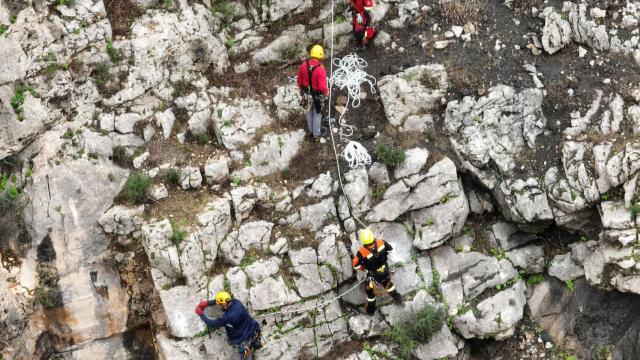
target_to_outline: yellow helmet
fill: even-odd
[[[322,46],[320,45],[314,45],[311,49],[309,54],[311,58],[314,58],[319,60],[323,60],[324,58],[324,50]]]
[[[360,240],[363,245],[368,245],[373,243],[374,241],[374,235],[372,231],[368,228],[366,228],[360,231]]]
[[[218,304],[219,305],[228,303],[231,299],[231,295],[227,292],[225,291],[221,291],[217,293],[215,297],[216,304]]]

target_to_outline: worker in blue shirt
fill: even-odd
[[[236,346],[242,360],[252,360],[254,351],[262,347],[260,324],[250,316],[245,307],[239,300],[235,299],[226,291],[221,291],[216,294],[215,300],[202,300],[197,306],[195,312],[207,326],[216,329],[224,326],[228,337],[228,341],[231,345]],[[217,304],[223,311],[223,315],[215,319],[211,319],[202,313],[205,308]]]

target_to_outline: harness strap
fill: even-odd
[[[321,64],[317,66],[313,66],[310,64],[310,60],[307,60],[306,63],[308,75],[308,93],[312,95],[315,95],[314,92],[315,91],[312,86],[312,77],[313,71],[315,71]]]

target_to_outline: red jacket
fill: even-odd
[[[364,0],[351,0],[351,5],[355,13],[359,13],[364,15],[365,10],[364,7]]]
[[[315,59],[309,60],[309,65],[315,69],[312,71],[311,86],[312,90],[318,91],[326,96],[328,95],[327,76],[326,71],[321,62]],[[306,88],[309,84],[309,76],[307,66],[307,61],[304,61],[301,65],[298,72],[297,79],[297,84],[300,89]]]

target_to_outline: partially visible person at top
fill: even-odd
[[[309,52],[309,58],[302,63],[298,71],[297,78],[297,83],[300,90],[301,100],[301,105],[306,108],[307,125],[309,134],[317,142],[326,130],[321,127],[322,114],[324,107],[325,97],[328,96],[328,91],[327,74],[322,62],[324,59],[324,48],[320,45],[314,45]]]
[[[373,9],[373,0],[350,0],[350,10],[352,14],[352,22],[356,47],[363,49],[370,45],[377,33],[376,29],[373,25],[373,20],[371,16],[371,12]]]

